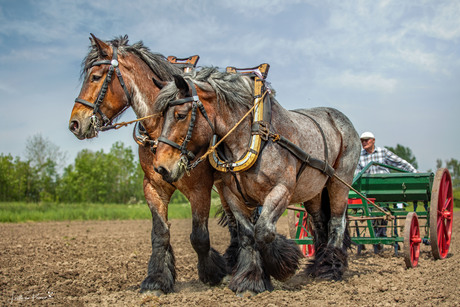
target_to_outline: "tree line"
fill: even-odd
[[[0,153],[0,202],[50,202],[73,203],[131,203],[144,202],[143,189],[143,182],[144,174],[131,147],[119,142],[113,144],[110,151],[106,153],[102,150],[96,151],[85,149],[79,152],[72,164],[65,166],[66,156],[58,147],[48,140],[37,134],[27,140],[26,147],[25,159],[7,154]],[[455,190],[460,188],[460,162],[455,159],[450,159],[443,164],[441,160],[437,160],[437,167],[447,167],[451,173]],[[399,144],[395,147],[386,147],[418,168],[417,162],[410,149]],[[172,203],[187,201],[181,193],[174,193]]]
[[[53,144],[41,136],[37,135],[28,140],[26,148],[26,160],[22,160],[18,157],[13,158],[10,154],[0,154],[0,201],[49,202],[58,202],[71,203],[78,202],[101,203],[130,203],[143,201],[143,172],[135,157],[132,148],[126,146],[121,142],[114,143],[108,153],[101,150],[95,152],[85,149],[79,152],[76,157],[74,163],[64,167],[62,164],[66,156]]]

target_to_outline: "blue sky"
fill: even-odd
[[[78,141],[67,129],[70,113],[81,86],[79,78],[80,64],[89,49],[89,32],[104,40],[128,33],[131,44],[140,40],[154,52],[181,57],[200,54],[200,66],[228,66],[247,67],[266,62],[271,65],[268,79],[277,91],[277,99],[287,109],[327,106],[338,108],[351,119],[359,133],[369,130],[375,133],[377,146],[407,146],[412,150],[422,171],[436,168],[436,159],[460,158],[460,1],[359,1],[243,0],[221,1],[204,0],[184,1],[124,1],[0,0],[0,153],[24,157],[27,138],[39,133],[69,155],[68,164],[72,163],[77,153],[83,149],[108,151],[115,141],[122,141],[127,145],[136,146],[131,137],[132,127],[101,133],[97,139]],[[129,109],[121,120],[134,119],[134,113]]]

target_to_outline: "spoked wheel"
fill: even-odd
[[[311,222],[307,213],[305,213],[303,219],[301,231],[299,237],[299,239],[305,238],[309,236],[313,236],[313,230],[311,224]],[[301,250],[305,257],[310,257],[314,256],[315,249],[313,244],[302,244],[304,245],[300,245]]]
[[[447,257],[451,241],[453,221],[453,197],[451,176],[448,170],[444,168],[440,168],[436,173],[433,184],[431,197],[430,210],[430,237],[432,252],[435,259],[443,259]]]
[[[414,212],[410,212],[407,216],[405,221],[404,232],[404,258],[407,268],[412,268],[417,266],[419,258],[420,252],[420,245],[422,241],[420,234],[420,232],[417,214]]]
[[[289,210],[288,215],[289,231],[291,239],[301,239],[306,238],[313,235],[313,230],[307,213],[301,213],[293,210]],[[312,257],[314,254],[314,244],[298,244],[304,256],[308,257]],[[298,238],[295,237],[299,228],[299,222],[300,216],[302,216],[302,220],[300,224],[300,232]]]

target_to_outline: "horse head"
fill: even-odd
[[[210,91],[204,91],[199,87],[190,79],[184,79],[182,76],[174,75],[174,82],[169,82],[161,91],[155,104],[155,112],[163,114],[164,119],[162,132],[158,140],[157,151],[154,160],[154,166],[156,171],[163,176],[163,179],[169,182],[176,182],[189,170],[193,168],[192,161],[197,161],[207,148],[214,132],[214,127],[213,120],[215,116],[214,110],[210,104],[216,97],[214,92]],[[210,87],[206,83],[199,86]]]
[[[126,85],[122,76],[124,71],[121,67],[126,61],[124,57],[118,52],[118,48],[97,38],[91,33],[91,43],[92,49],[84,61],[82,70],[83,84],[79,95],[75,102],[69,123],[69,130],[74,133],[77,138],[82,139],[95,137],[101,128],[108,125],[129,106],[131,99],[131,94]],[[113,80],[118,78],[118,82]]]
[[[124,110],[131,106],[138,117],[144,117],[152,114],[151,108],[160,90],[158,86],[164,84],[165,81],[171,81],[174,74],[182,74],[182,70],[179,66],[169,63],[163,55],[152,52],[140,42],[128,46],[128,36],[120,37],[108,42],[104,42],[91,34],[91,47],[90,51],[82,63],[82,74],[83,84],[79,95],[75,102],[69,123],[69,129],[80,139],[95,137],[99,131],[107,130],[115,118],[122,114]],[[152,85],[152,78],[156,81]]]

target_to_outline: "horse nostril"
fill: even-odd
[[[78,121],[76,120],[72,120],[69,125],[69,130],[74,133],[75,133],[79,130],[79,126],[80,126]]]

